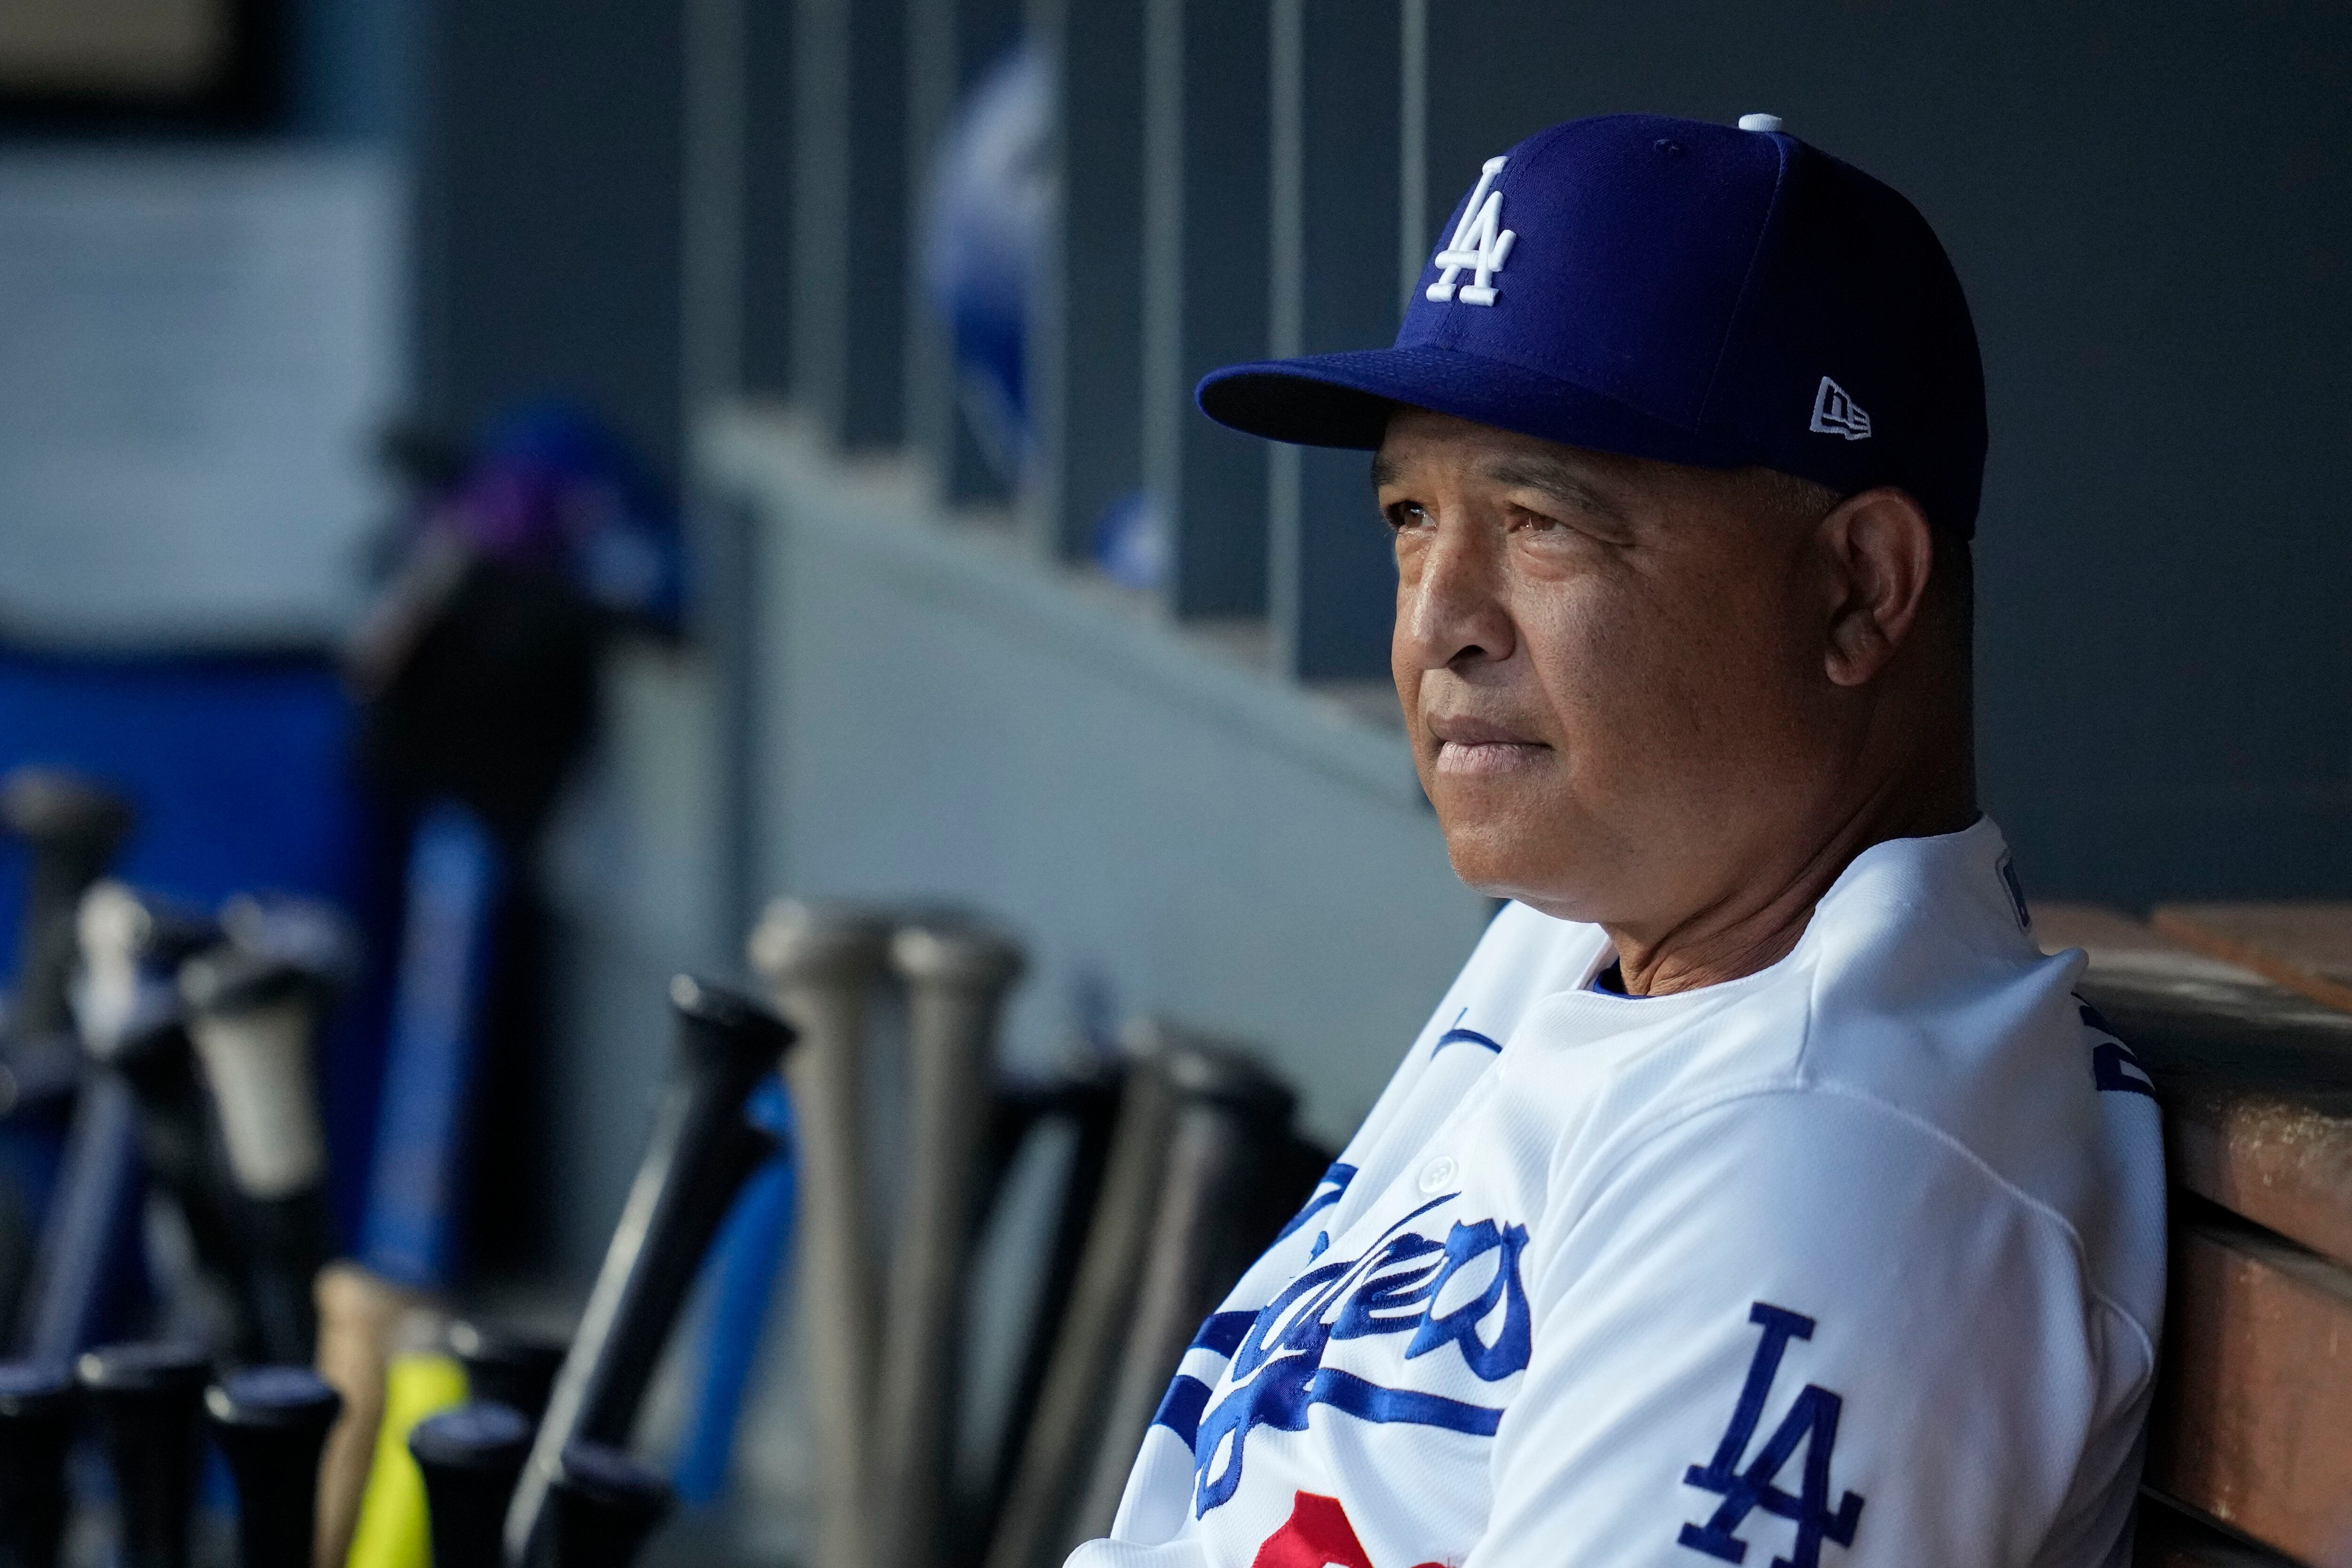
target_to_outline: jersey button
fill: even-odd
[[[1425,1194],[1434,1194],[1453,1182],[1458,1173],[1459,1168],[1456,1162],[1450,1156],[1439,1156],[1424,1166],[1418,1179],[1419,1189]]]

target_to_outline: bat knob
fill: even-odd
[[[417,1424],[410,1432],[409,1448],[423,1475],[426,1491],[433,1568],[499,1568],[504,1515],[531,1444],[532,1423],[508,1405],[478,1400],[440,1413]]]
[[[814,984],[863,986],[878,977],[885,965],[891,922],[877,911],[853,906],[822,904],[781,898],[772,902],[750,936],[747,946],[751,965],[772,984],[785,988]]]
[[[551,1491],[553,1517],[553,1568],[628,1568],[646,1539],[669,1512],[675,1500],[671,1489],[657,1473],[615,1447],[576,1440],[565,1447]]]
[[[793,1029],[760,1003],[699,977],[678,973],[670,983],[669,994],[677,1016],[679,1053],[690,1068],[704,1068],[742,1078],[746,1093],[752,1080],[772,1069],[783,1052],[796,1038]]]
[[[553,1383],[568,1351],[566,1342],[486,1328],[467,1321],[453,1324],[449,1336],[451,1346],[466,1368],[470,1396],[477,1401],[509,1407],[534,1426],[544,1415]]]
[[[70,1371],[61,1363],[44,1362],[0,1363],[0,1562],[15,1568],[55,1568],[67,1515],[63,1460],[71,1425],[75,1390]]]
[[[210,1363],[204,1351],[184,1344],[131,1342],[82,1353],[76,1363],[77,1379],[95,1411],[111,1464],[121,1511],[121,1568],[186,1568],[192,1509],[201,1458],[197,1423]]]
[[[343,1406],[341,1395],[308,1367],[267,1365],[229,1374],[205,1391],[205,1404],[215,1437],[231,1469],[237,1491],[242,1568],[305,1568],[313,1550],[319,1458],[328,1432]]]
[[[1123,1044],[1136,1058],[1154,1061],[1171,1087],[1185,1100],[1224,1106],[1255,1121],[1280,1125],[1288,1123],[1297,1104],[1294,1091],[1233,1043],[1150,1017],[1136,1021],[1125,1031]]]
[[[900,927],[890,942],[890,959],[893,968],[910,984],[943,985],[993,993],[1008,987],[1024,968],[1022,950],[1010,937],[973,920],[953,917],[922,919]]]

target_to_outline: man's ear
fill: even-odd
[[[1831,511],[1817,527],[1832,599],[1824,657],[1828,679],[1841,687],[1860,687],[1877,676],[1911,633],[1918,619],[1931,574],[1934,551],[1930,523],[1916,500],[1901,489],[1883,487],[1855,493]]]

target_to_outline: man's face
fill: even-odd
[[[1706,910],[1775,864],[1831,801],[1850,735],[1823,662],[1831,595],[1812,530],[1770,505],[1754,478],[1601,455],[1412,409],[1393,416],[1373,468],[1379,503],[1393,531],[1400,577],[1391,666],[1422,782],[1438,814],[1455,869],[1470,885],[1562,917],[1632,927],[1678,921]]]

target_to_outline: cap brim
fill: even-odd
[[[1515,432],[1589,448],[1663,461],[1714,468],[1740,467],[1753,458],[1578,384],[1481,356],[1433,348],[1402,348],[1305,356],[1225,367],[1204,377],[1196,390],[1197,405],[1211,418],[1235,430],[1292,444],[1370,450],[1381,446],[1391,415],[1400,406],[1421,408]]]

